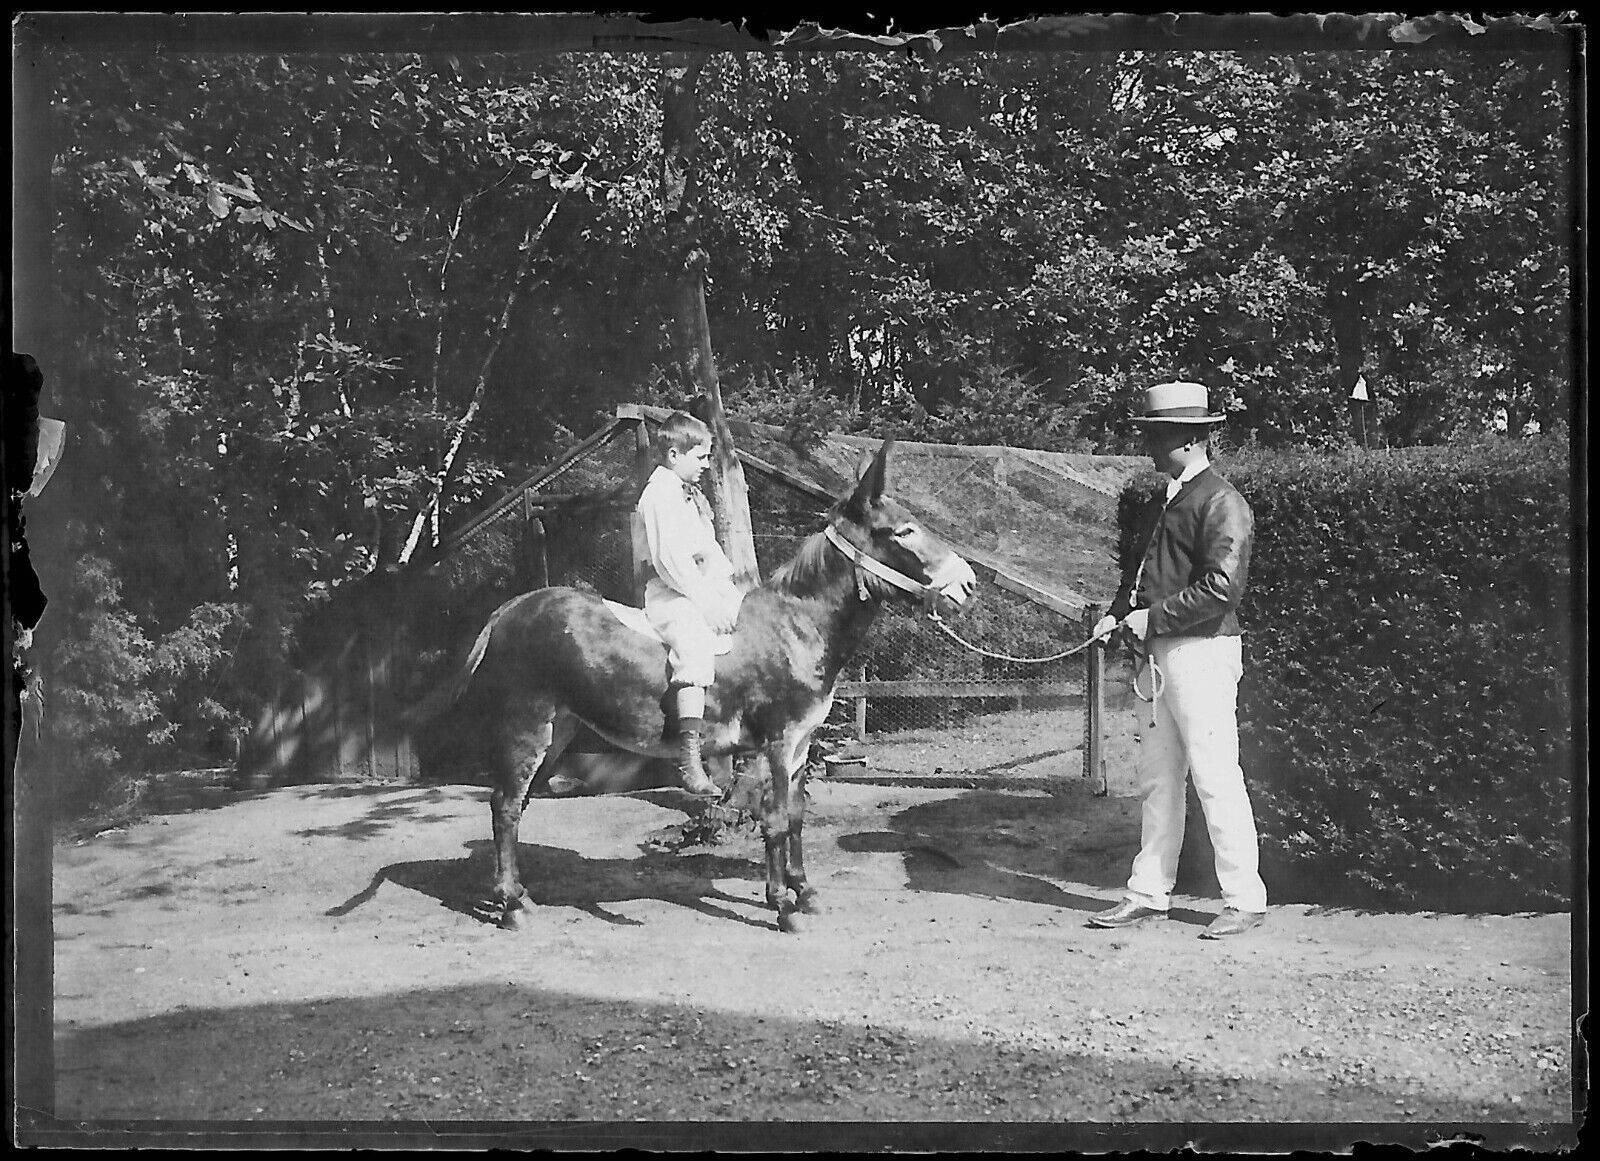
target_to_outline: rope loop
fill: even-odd
[[[1165,682],[1164,674],[1154,658],[1142,650],[1136,659],[1135,670],[1131,684],[1132,690],[1139,700],[1152,703],[1157,702],[1164,690]],[[1151,674],[1151,694],[1147,697],[1139,688],[1140,672],[1147,669]]]

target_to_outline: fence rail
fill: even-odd
[[[1005,697],[1025,697],[1032,698],[1055,697],[1082,698],[1083,686],[1079,682],[1028,680],[985,680],[971,681],[949,680],[853,680],[839,683],[836,696],[849,698],[898,697],[946,699]]]

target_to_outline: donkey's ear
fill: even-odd
[[[886,472],[886,460],[893,441],[885,440],[874,456],[863,456],[858,467],[859,482],[847,505],[850,510],[862,514],[880,499],[884,491]]]

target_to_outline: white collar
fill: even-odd
[[[1169,501],[1174,498],[1186,483],[1199,475],[1210,466],[1208,457],[1202,457],[1188,465],[1178,477],[1169,481],[1166,488],[1166,497]]]

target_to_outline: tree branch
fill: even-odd
[[[447,245],[439,267],[437,282],[439,300],[436,312],[436,329],[430,381],[432,406],[435,413],[440,409],[439,383],[445,323],[445,303],[447,291],[447,275],[461,227],[465,206],[465,201],[459,203],[456,215],[449,232]],[[439,531],[438,522],[439,504],[431,504],[431,532],[433,543],[437,542]],[[441,472],[443,462],[442,458],[436,458],[435,469]]]
[[[336,318],[325,248],[320,238],[316,243],[315,249],[318,261],[320,281],[326,307],[327,327],[327,337],[331,345],[335,341]],[[348,419],[354,415],[341,377],[336,370],[331,376],[335,389],[341,413]]]
[[[535,245],[549,226],[565,196],[561,195],[555,199],[539,225],[527,227],[519,250],[521,255],[518,268],[512,279],[503,308],[478,371],[472,397],[465,412],[453,426],[450,445],[436,474],[430,499],[416,517],[398,559],[401,564],[407,563],[415,553],[424,531],[432,520],[437,531],[436,517],[456,466],[467,433],[480,410],[493,361],[502,343],[532,264]]]

